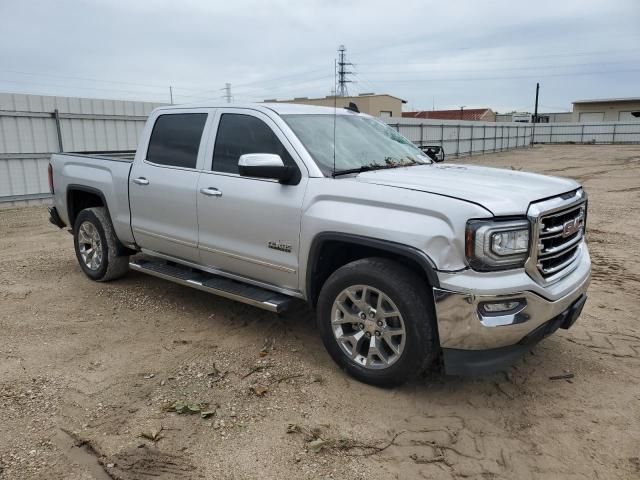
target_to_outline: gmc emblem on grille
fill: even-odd
[[[582,224],[582,220],[581,216],[576,218],[568,221],[563,224],[562,238],[565,238],[571,236],[580,230]]]

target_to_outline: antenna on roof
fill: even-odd
[[[337,76],[337,62],[334,58],[334,101],[333,124],[333,162],[332,177],[335,177],[336,167],[336,126],[337,104],[337,82],[336,78]]]

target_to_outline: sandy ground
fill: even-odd
[[[590,196],[588,240],[595,268],[587,306],[578,324],[545,340],[508,372],[471,380],[434,374],[398,389],[384,390],[357,383],[336,368],[320,344],[312,313],[303,305],[281,317],[137,273],[107,285],[88,281],[75,262],[71,236],[47,223],[44,207],[0,210],[0,479],[48,478],[80,479],[215,478],[246,479],[319,478],[348,479],[439,478],[515,479],[640,478],[640,214],[640,146],[553,146],[463,159],[468,162],[567,176],[583,182]],[[191,405],[194,415],[167,411],[176,401]],[[566,372],[576,375],[572,380],[549,380]]]

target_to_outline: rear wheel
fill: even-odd
[[[118,240],[105,207],[93,207],[81,211],[76,218],[74,225],[74,243],[76,255],[81,268],[86,275],[93,280],[100,281],[109,281],[123,276],[128,270],[129,257],[125,255],[118,255]]]
[[[352,376],[363,382],[383,386],[399,384],[421,373],[438,355],[437,337],[433,312],[433,303],[428,285],[411,270],[395,262],[380,258],[370,258],[355,261],[342,267],[332,274],[323,286],[318,301],[318,323],[324,344],[333,359]]]

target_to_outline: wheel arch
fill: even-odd
[[[307,299],[311,306],[315,308],[320,291],[324,283],[333,272],[342,266],[355,260],[370,257],[381,257],[395,260],[411,269],[424,279],[430,287],[439,287],[439,282],[434,264],[428,255],[414,247],[396,242],[358,235],[335,232],[324,232],[316,235],[312,241],[308,256],[305,282]]]
[[[70,184],[67,188],[66,194],[67,202],[67,212],[69,220],[69,227],[73,230],[76,218],[81,211],[88,208],[99,207],[104,207],[106,210],[107,219],[112,223],[111,215],[109,209],[104,193],[97,188],[80,185]],[[116,251],[118,256],[128,255],[132,255],[137,252],[127,247],[116,237]]]
[[[82,185],[70,184],[67,188],[66,195],[67,207],[67,211],[69,222],[69,226],[72,228],[79,213],[84,209],[94,207],[105,207],[110,218],[108,205],[104,193],[99,189]]]

